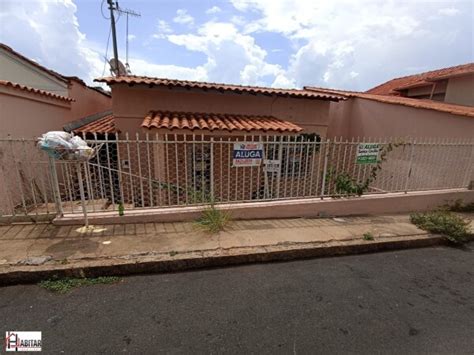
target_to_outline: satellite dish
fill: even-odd
[[[109,60],[110,67],[110,71],[112,75],[119,76],[125,76],[130,73],[129,72],[120,60],[118,60],[118,66],[115,58],[113,58]]]

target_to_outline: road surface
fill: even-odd
[[[8,330],[42,330],[43,353],[110,353],[127,352],[140,354],[163,353],[276,353],[292,354],[327,353],[461,354],[474,353],[474,244],[464,250],[443,247],[278,263],[252,265],[179,273],[128,277],[118,284],[89,286],[61,295],[53,294],[35,285],[0,287],[0,317],[2,335]]]

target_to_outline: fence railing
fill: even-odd
[[[106,136],[87,139],[89,145],[97,147],[98,154],[88,162],[50,161],[47,156],[36,147],[34,140],[14,139],[0,139],[0,197],[0,214],[5,215],[34,215],[52,213],[82,213],[81,196],[85,197],[87,211],[92,212],[221,203],[244,202],[325,197],[339,197],[425,190],[464,188],[474,179],[474,140],[432,139],[417,140],[361,138],[348,140],[338,139],[320,141],[319,137],[291,136],[212,137],[191,135],[138,135],[131,138],[126,134],[118,139]]]

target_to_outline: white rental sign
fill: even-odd
[[[263,144],[254,142],[240,142],[234,143],[233,150],[233,167],[259,166],[260,166],[263,158]]]
[[[269,160],[265,159],[264,162],[264,166],[263,170],[266,172],[280,172],[281,167],[280,160]]]

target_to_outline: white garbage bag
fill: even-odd
[[[56,159],[67,160],[88,160],[93,156],[94,150],[90,147],[87,144],[83,139],[70,133],[62,131],[51,131],[42,135],[38,140],[38,144],[39,148],[47,152],[51,156]]]

